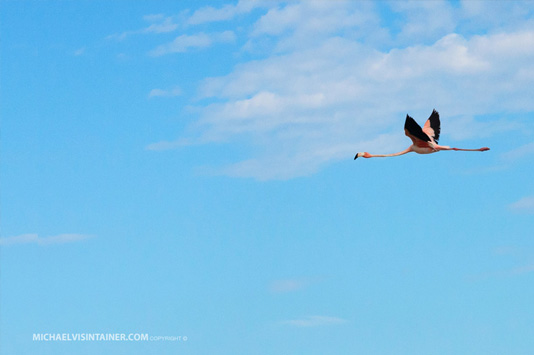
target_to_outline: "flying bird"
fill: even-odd
[[[390,154],[381,155],[379,154],[370,154],[366,152],[357,153],[353,160],[355,160],[359,157],[367,158],[380,157],[386,157],[399,156],[411,152],[415,152],[419,154],[428,154],[438,152],[443,150],[466,151],[486,151],[490,149],[487,147],[476,149],[467,149],[455,148],[447,146],[438,145],[438,141],[440,133],[440,124],[439,113],[434,109],[431,115],[422,128],[419,125],[413,118],[408,115],[407,114],[404,128],[406,136],[407,136],[412,140],[413,144],[409,147],[401,152]]]

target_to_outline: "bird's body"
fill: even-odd
[[[438,144],[440,132],[440,124],[439,113],[435,110],[434,110],[422,129],[413,118],[408,115],[407,114],[404,128],[406,136],[407,136],[411,139],[413,144],[405,150],[397,153],[381,155],[377,154],[373,155],[366,152],[357,153],[354,159],[361,157],[367,158],[378,157],[386,157],[397,156],[412,152],[420,154],[428,154],[438,152],[443,150],[466,151],[486,151],[490,149],[486,147],[475,149],[470,149],[452,148],[448,146],[442,146]]]

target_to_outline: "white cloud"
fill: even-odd
[[[151,23],[164,21],[167,17],[163,14],[159,13],[160,14],[151,14],[143,16],[143,20]]]
[[[282,8],[274,8],[270,10],[256,22],[254,31],[252,35],[256,36],[264,34],[271,35],[279,35],[285,32],[289,28],[294,28],[300,21],[302,15],[300,10],[301,4],[289,4]]]
[[[480,16],[476,9],[468,10],[445,2],[392,3],[394,10],[406,17],[397,32],[383,26],[376,3],[345,1],[302,1],[283,4],[274,3],[252,26],[245,49],[260,47],[266,42],[273,45],[259,59],[239,63],[226,75],[205,79],[200,86],[200,98],[195,107],[199,119],[188,130],[189,134],[176,141],[165,141],[148,145],[147,149],[159,150],[172,149],[188,144],[227,142],[246,145],[251,154],[245,159],[220,167],[218,172],[226,175],[262,179],[284,179],[311,174],[328,163],[351,158],[359,151],[386,153],[401,150],[410,144],[402,129],[406,112],[422,123],[434,107],[440,112],[442,119],[442,144],[453,145],[443,139],[487,138],[505,131],[521,130],[520,124],[504,117],[508,113],[533,112],[532,88],[534,84],[534,25],[525,20],[525,13],[516,12],[513,17],[524,25],[476,35],[457,33],[468,19]],[[195,35],[183,35],[153,51],[152,56],[211,46],[217,39],[203,33]],[[205,8],[196,14],[198,23],[230,18],[236,14],[235,4],[217,9]],[[412,40],[424,31],[428,35],[421,41]],[[488,114],[493,114],[491,123],[480,118]]]
[[[205,34],[207,33],[199,33],[192,35],[181,35],[175,38],[172,42],[161,45],[149,52],[149,55],[154,56],[160,56],[172,53],[182,53],[194,48],[206,48],[216,43],[230,43],[235,41],[235,34],[231,31],[223,31],[225,32]]]
[[[534,142],[530,142],[532,143],[528,143],[510,151],[501,154],[501,158],[504,160],[509,162],[518,160],[522,158],[530,156],[534,156]]]
[[[462,27],[473,30],[478,30],[490,28],[501,30],[517,30],[521,28],[525,25],[524,19],[531,18],[534,13],[534,3],[531,1],[496,1],[474,0],[461,0],[458,16],[461,22]]]
[[[526,196],[528,197],[524,197],[517,201],[509,205],[510,209],[517,212],[534,213],[534,196]]]
[[[347,320],[341,318],[326,316],[308,316],[301,319],[298,319],[282,321],[281,323],[297,327],[315,327],[322,326],[337,325],[342,324],[347,322]]]
[[[121,32],[107,36],[107,39],[112,39],[121,41],[130,36],[141,34],[159,34],[173,32],[180,28],[184,28],[190,25],[197,25],[221,21],[228,21],[239,15],[246,14],[257,8],[262,8],[276,5],[276,0],[241,0],[236,4],[229,4],[225,5],[220,8],[215,8],[211,6],[207,6],[194,11],[190,16],[188,10],[182,12],[176,15],[171,16],[167,16],[163,14],[151,14],[143,16],[143,20],[150,25],[140,29]]]
[[[491,278],[504,278],[517,277],[534,272],[534,262],[530,262],[514,268],[504,270],[489,272],[485,272],[468,276],[471,281],[478,281],[485,280]]]
[[[188,139],[183,138],[173,141],[162,141],[154,143],[148,144],[145,148],[146,150],[157,151],[161,151],[175,149],[177,148],[195,144],[197,143],[190,140]]]
[[[528,159],[534,157],[534,143],[528,143],[508,151],[499,154],[497,165],[482,167],[476,167],[466,172],[471,173],[483,173],[501,171],[509,168],[514,164],[527,160],[528,165]],[[455,121],[454,128],[455,132],[452,136],[465,136],[477,138],[483,136],[489,136],[489,133],[493,134],[500,133],[516,129],[523,129],[523,125],[517,122],[502,119],[494,122],[486,122],[482,123],[473,121],[473,125],[475,132],[465,131],[461,134],[462,124],[457,125]],[[481,129],[475,130],[479,126]]]
[[[225,21],[229,20],[238,15],[248,13],[256,8],[274,4],[274,1],[254,0],[241,0],[236,4],[227,4],[220,8],[216,8],[209,6],[204,7],[197,10],[188,18],[187,23],[191,25],[196,25],[210,22]]]
[[[506,278],[515,277],[534,272],[534,255],[532,246],[522,245],[504,245],[493,249],[493,255],[494,255],[500,258],[507,258],[508,260],[507,264],[516,264],[517,266],[510,268],[479,273],[467,277],[473,281],[479,281],[491,278]],[[499,262],[495,264],[502,264]]]
[[[80,48],[79,48],[73,52],[74,56],[80,56],[84,54],[85,54],[86,50],[86,47],[82,47]]]
[[[282,279],[273,281],[269,285],[269,289],[272,293],[279,294],[295,292],[303,289],[318,281],[317,279],[303,278],[298,279]]]
[[[451,138],[455,140],[463,140],[477,138],[487,138],[499,133],[513,131],[517,131],[523,128],[523,126],[520,122],[508,120],[505,118],[500,118],[496,120],[488,121],[479,121],[470,116],[461,115],[453,117],[445,123],[448,125],[445,128]]]
[[[255,23],[251,37],[256,38],[264,35],[273,36],[278,36],[277,51],[284,51],[309,46],[333,35],[337,35],[341,33],[348,38],[357,38],[362,41],[379,38],[383,40],[387,35],[380,25],[380,20],[376,13],[373,2],[329,1],[318,1],[290,2],[281,7],[273,7]]]
[[[173,19],[169,17],[162,19],[164,20],[158,23],[154,23],[150,25],[141,31],[143,33],[166,33],[175,31],[178,27],[178,24],[174,23]]]
[[[454,133],[450,136],[457,138],[472,137],[474,138],[487,137],[491,134],[495,134],[513,130],[518,130],[523,128],[523,125],[517,122],[502,119],[492,122],[476,122],[469,118],[466,120],[467,124],[459,124],[455,119],[453,129]],[[528,143],[519,147],[499,154],[498,159],[495,165],[480,167],[474,167],[464,172],[466,173],[489,173],[508,169],[514,164],[530,158],[534,157],[534,143]],[[468,122],[472,123],[472,127],[474,127],[474,131],[469,131],[467,127],[471,126]],[[464,130],[462,132],[462,126]]]
[[[91,237],[90,235],[78,234],[62,234],[54,236],[44,237],[39,237],[38,234],[24,234],[19,236],[6,237],[0,238],[0,245],[4,246],[22,244],[35,244],[40,245],[61,244],[74,242],[84,240]]]
[[[277,280],[272,282],[269,287],[269,290],[274,293],[285,293],[297,291],[303,289],[307,284],[307,282],[302,280],[296,280],[288,279],[286,280]]]
[[[433,40],[445,36],[454,31],[456,24],[453,7],[450,2],[442,0],[437,1],[395,1],[391,2],[392,9],[406,16],[397,39],[404,42],[411,42],[415,41],[419,43],[428,40]]]
[[[172,88],[167,90],[161,89],[152,89],[148,95],[150,98],[155,97],[172,97],[179,96],[182,94],[182,90],[178,87],[174,87]]]
[[[147,15],[142,18],[151,24],[139,30],[126,31],[119,33],[114,34],[107,36],[107,39],[111,39],[121,41],[132,35],[141,34],[157,34],[173,32],[179,28],[179,26],[174,17],[170,16],[165,16],[162,14],[155,14],[151,15]]]
[[[363,144],[370,136],[393,135],[393,142],[384,141],[380,151],[399,149],[398,136],[403,137],[402,123],[405,113],[427,117],[432,108],[437,108],[443,117],[444,132],[451,132],[454,139],[466,139],[476,136],[487,137],[504,130],[519,129],[518,124],[503,120],[487,123],[457,118],[459,116],[534,109],[529,90],[532,84],[517,75],[519,68],[533,67],[534,44],[526,50],[494,46],[509,38],[513,43],[518,36],[526,44],[533,38],[534,32],[519,34],[503,34],[467,39],[459,35],[450,35],[429,46],[418,46],[381,52],[347,39],[333,38],[324,41],[318,46],[239,65],[230,75],[206,80],[201,90],[206,97],[216,97],[225,101],[201,107],[200,135],[204,141],[223,141],[248,134],[260,145],[265,141],[266,154],[231,165],[223,169],[228,175],[260,178],[290,177],[312,173],[324,162],[343,158],[342,154],[333,154],[323,160],[314,156],[327,148],[344,147],[343,153],[350,157],[349,149],[371,150]],[[518,65],[500,65],[504,57]],[[452,117],[450,130],[446,117]],[[454,125],[461,126],[462,130],[454,130]]]
[[[534,263],[532,263],[530,264],[524,265],[520,267],[518,267],[514,269],[509,272],[510,275],[520,275],[528,273],[534,272]]]

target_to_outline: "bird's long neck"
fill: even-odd
[[[411,148],[408,148],[402,151],[397,153],[387,154],[369,154],[368,158],[375,157],[391,157],[398,156],[411,152]]]

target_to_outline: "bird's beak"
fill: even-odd
[[[358,157],[358,153],[357,153],[354,158],[355,161]]]

